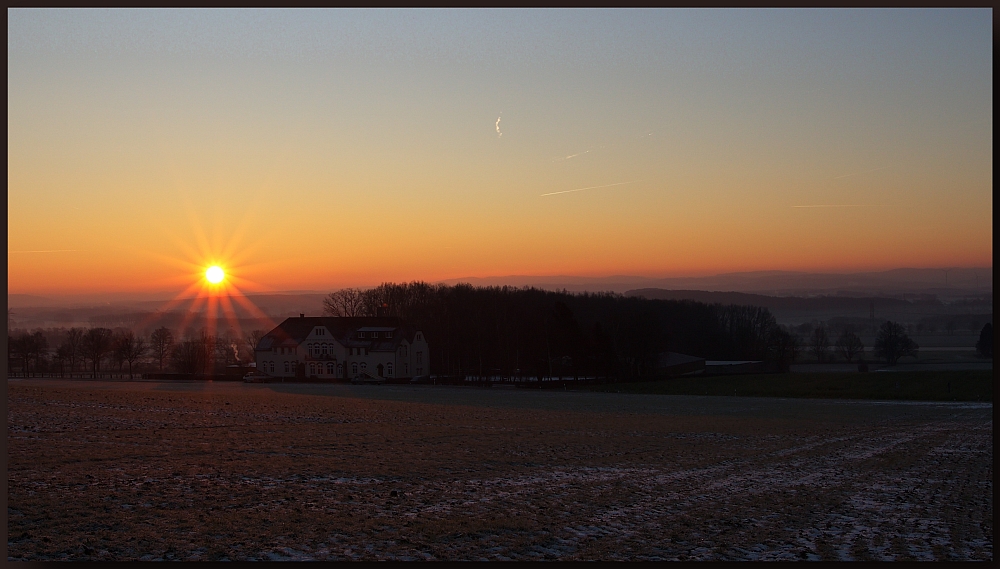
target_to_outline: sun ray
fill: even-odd
[[[183,335],[188,336],[187,332],[188,328],[195,319],[203,302],[207,298],[200,295],[193,299],[180,324],[178,332]]]
[[[220,306],[227,323],[234,331],[240,340],[243,336],[242,326],[240,325],[238,316],[234,310],[230,296],[230,294],[219,296]]]
[[[155,311],[150,315],[145,318],[137,325],[137,329],[142,330],[153,325],[175,307],[184,301],[192,299],[189,295],[193,294],[201,287],[201,283],[195,282],[190,285],[172,299],[168,301],[165,305]]]
[[[238,294],[234,295],[230,298],[245,309],[255,319],[264,323],[265,325],[273,328],[276,324],[272,318],[255,305],[243,294],[237,289]]]
[[[217,322],[218,298],[216,295],[209,293],[206,298],[206,310],[205,315],[207,335],[213,337],[217,335]]]

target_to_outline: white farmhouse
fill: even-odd
[[[429,349],[422,332],[403,326],[398,319],[382,317],[307,317],[300,315],[286,320],[263,337],[256,350],[256,364],[258,372],[273,377],[307,377],[321,379],[351,379],[364,376],[383,378],[404,378],[429,374]]]

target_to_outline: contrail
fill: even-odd
[[[548,193],[539,195],[540,197],[575,192],[593,189],[603,188],[622,185],[636,183],[644,181],[645,180],[635,180],[637,181],[632,181],[616,183],[605,185],[581,188],[577,189],[567,190]]]
[[[24,250],[22,251],[10,251],[10,253],[44,253],[65,252],[76,252],[81,250]]]
[[[847,174],[836,177],[832,179],[840,179],[853,176],[861,175],[890,168],[894,165],[891,165],[864,171]]]
[[[502,133],[500,129],[500,121],[502,117],[502,112],[500,117],[499,115],[496,121],[496,131],[499,137],[497,138],[502,137]]]
[[[879,204],[821,204],[817,205],[796,205],[790,207],[797,208],[831,208],[854,207],[879,207]]]

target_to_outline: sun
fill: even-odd
[[[213,265],[206,270],[205,275],[206,280],[213,284],[218,284],[222,282],[225,277],[225,273],[222,268],[216,265]]]

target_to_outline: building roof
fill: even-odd
[[[411,342],[417,331],[403,325],[399,318],[391,317],[307,317],[301,316],[288,318],[264,336],[258,345],[258,350],[266,351],[280,345],[301,344],[316,327],[325,327],[336,340],[346,347],[362,347],[372,351],[394,351],[404,339]],[[394,332],[392,338],[357,338],[356,334],[359,330],[369,332]]]
[[[659,354],[658,367],[664,368],[706,361],[703,358],[672,352],[664,352]]]

